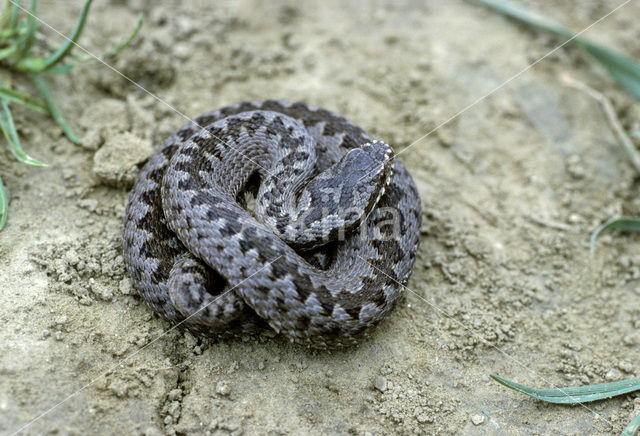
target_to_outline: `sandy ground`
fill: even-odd
[[[98,54],[131,29],[140,10],[147,16],[139,41],[112,65],[163,100],[156,100],[98,62],[83,63],[68,76],[49,78],[63,111],[85,141],[82,148],[69,143],[50,119],[17,107],[14,113],[27,152],[51,165],[44,170],[17,165],[3,146],[0,170],[10,196],[10,218],[0,237],[0,433],[47,434],[411,434],[617,434],[640,409],[638,394],[581,407],[548,406],[506,389],[487,378],[492,372],[537,387],[581,385],[638,376],[640,356],[640,237],[616,232],[603,236],[594,255],[588,252],[588,236],[595,226],[614,214],[640,215],[640,202],[634,173],[597,104],[585,95],[560,83],[558,74],[567,73],[599,89],[612,99],[626,128],[639,128],[639,105],[618,89],[603,72],[572,50],[560,50],[415,145],[410,144],[551,50],[558,41],[530,31],[469,3],[429,1],[322,2],[186,1],[96,1],[81,44]],[[404,302],[370,338],[356,348],[335,352],[310,352],[271,335],[219,343],[175,329],[152,313],[136,294],[125,274],[121,252],[122,213],[136,168],[165,137],[191,117],[231,102],[272,97],[304,101],[336,110],[393,145],[417,181],[424,211],[420,251]],[[639,2],[632,2],[585,34],[640,59]],[[527,2],[574,29],[584,28],[618,5],[621,1],[555,2]],[[41,18],[68,34],[81,5],[76,1],[41,1]]]

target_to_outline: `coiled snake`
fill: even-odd
[[[389,145],[372,139],[363,130],[337,114],[305,104],[271,101],[239,103],[202,115],[173,134],[145,165],[132,191],[125,212],[123,243],[125,263],[134,285],[150,306],[166,318],[200,332],[219,334],[265,321],[270,327],[295,342],[321,348],[353,345],[369,329],[390,312],[402,294],[402,285],[409,276],[417,251],[421,214],[416,186],[403,164],[394,159]],[[255,195],[255,206],[251,208],[248,192]]]

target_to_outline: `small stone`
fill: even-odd
[[[631,364],[631,363],[624,361],[620,361],[617,366],[618,368],[626,373],[630,373],[633,371],[633,367]]]
[[[104,139],[99,129],[95,128],[91,128],[83,135],[82,140],[81,146],[86,149],[94,151],[100,148],[104,141]]]
[[[569,215],[568,220],[571,224],[577,224],[585,220],[583,218],[581,215],[574,213],[573,213]]]
[[[471,422],[476,426],[483,424],[485,420],[485,416],[481,414],[476,414],[471,416]]]
[[[180,397],[182,394],[182,390],[180,389],[174,389],[169,392],[168,397],[169,401],[175,401],[180,398]]]
[[[610,369],[606,374],[605,377],[607,380],[614,380],[618,378],[620,374],[618,370],[614,369]]]
[[[126,187],[132,186],[138,173],[138,165],[147,160],[153,151],[151,141],[147,139],[139,137],[130,133],[121,133],[110,137],[106,140],[104,145],[95,153],[93,171],[96,177],[108,185],[118,187],[122,185]]]
[[[433,418],[432,418],[428,415],[424,413],[423,413],[421,414],[420,414],[416,417],[417,421],[421,424],[429,423],[433,422]]]
[[[453,139],[449,133],[442,129],[438,129],[437,131],[436,129],[436,135],[440,143],[443,147],[450,147],[453,143]]]
[[[134,294],[134,290],[132,286],[131,282],[129,278],[123,278],[119,283],[119,290],[121,294],[126,295],[130,295]]]
[[[374,387],[381,392],[385,392],[388,388],[388,384],[387,379],[383,376],[376,376],[374,383]]]
[[[179,402],[177,401],[172,401],[169,406],[167,411],[169,415],[170,415],[176,420],[178,419],[181,413],[180,409],[181,407]]]
[[[111,301],[113,298],[113,291],[110,286],[100,283],[96,282],[90,283],[91,291],[100,299],[104,301]]]
[[[225,382],[221,381],[217,383],[216,388],[216,393],[219,395],[224,396],[228,396],[230,393],[230,388]]]

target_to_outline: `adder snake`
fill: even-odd
[[[392,310],[402,293],[402,284],[408,279],[417,251],[421,215],[420,202],[415,184],[403,164],[394,158],[389,145],[374,140],[357,126],[337,114],[305,104],[271,101],[239,103],[202,115],[173,134],[145,165],[132,191],[126,208],[123,241],[125,262],[135,287],[154,310],[173,322],[181,322],[194,331],[217,334],[261,322],[296,342],[320,348],[352,345]],[[255,205],[251,207],[248,193],[255,195]]]

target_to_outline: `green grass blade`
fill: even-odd
[[[530,10],[519,4],[503,0],[472,0],[473,2],[478,3],[491,8],[504,15],[538,28],[570,39],[574,34],[568,29],[557,23]]]
[[[504,15],[526,24],[569,39],[574,37],[573,41],[600,63],[616,82],[635,98],[640,100],[640,64],[625,56],[604,46],[595,43],[582,37],[575,37],[576,34],[565,27],[539,15],[517,4],[503,0],[471,0],[489,7]]]
[[[14,10],[18,8],[16,6],[12,1],[6,2],[3,10],[0,16],[0,26],[3,31],[9,30],[14,26],[13,19],[14,15]]]
[[[10,29],[15,32],[17,29],[19,21],[20,7],[20,0],[13,0],[12,2],[11,0],[12,8],[10,24]]]
[[[79,144],[83,141],[74,133],[70,126],[66,121],[58,108],[44,81],[40,75],[36,73],[30,73],[29,76],[32,81],[43,98],[51,115],[64,132],[68,139],[74,143]]]
[[[0,231],[4,226],[7,219],[8,205],[8,201],[1,177],[0,180]]]
[[[507,380],[497,375],[490,376],[499,383],[509,388],[525,394],[542,401],[558,404],[577,404],[605,399],[635,391],[640,390],[640,378],[637,378],[615,382],[575,387],[542,389],[534,388]]]
[[[637,434],[640,429],[640,414],[639,414],[627,425],[621,434],[621,436],[633,436]]]
[[[6,4],[5,10],[2,15],[2,22],[0,23],[2,27],[2,32],[0,32],[0,41],[6,41],[7,39],[15,37],[20,31],[21,24],[19,18],[21,9],[19,0],[9,0]],[[11,45],[17,49],[17,45],[15,43]]]
[[[30,71],[45,71],[49,69],[65,58],[65,57],[73,48],[75,43],[80,36],[82,32],[87,19],[92,0],[87,0],[83,6],[79,17],[74,28],[65,43],[52,54],[41,62],[36,64],[32,58],[32,64],[26,69]]]
[[[142,26],[143,22],[144,14],[140,13],[137,20],[136,24],[133,30],[129,36],[123,39],[106,52],[101,56],[105,59],[112,58],[116,56],[129,45],[135,38],[138,34]]]
[[[29,156],[23,151],[13,120],[11,113],[6,100],[1,98],[0,99],[0,127],[8,143],[10,149],[14,156],[20,161],[26,164],[38,167],[45,167],[45,164]]]
[[[13,44],[1,50],[0,51],[0,60],[6,59],[7,58],[13,55],[17,52],[18,47],[17,44]],[[1,37],[0,35],[0,39],[2,39]]]
[[[630,217],[626,217],[618,217],[612,218],[597,228],[592,234],[590,238],[590,251],[594,252],[596,241],[598,237],[603,231],[611,229],[625,230],[628,231],[640,232],[640,218]]]
[[[48,74],[52,74],[56,75],[61,74],[65,74],[72,70],[76,65],[76,63],[70,63],[68,64],[59,64],[52,67],[46,70],[47,75]]]
[[[42,113],[49,114],[48,108],[43,102],[36,98],[30,95],[13,89],[0,86],[0,97],[5,99],[10,102],[14,102],[25,106]]]
[[[38,22],[36,19],[37,14],[38,0],[32,0],[31,7],[26,19],[26,25],[24,34],[20,37],[17,43],[20,52],[22,56],[27,54],[31,49],[35,40],[35,36],[38,26]]]
[[[640,100],[640,64],[620,54],[605,47],[580,38],[577,43],[582,46],[589,54],[597,60],[618,83],[622,87],[635,98]]]

